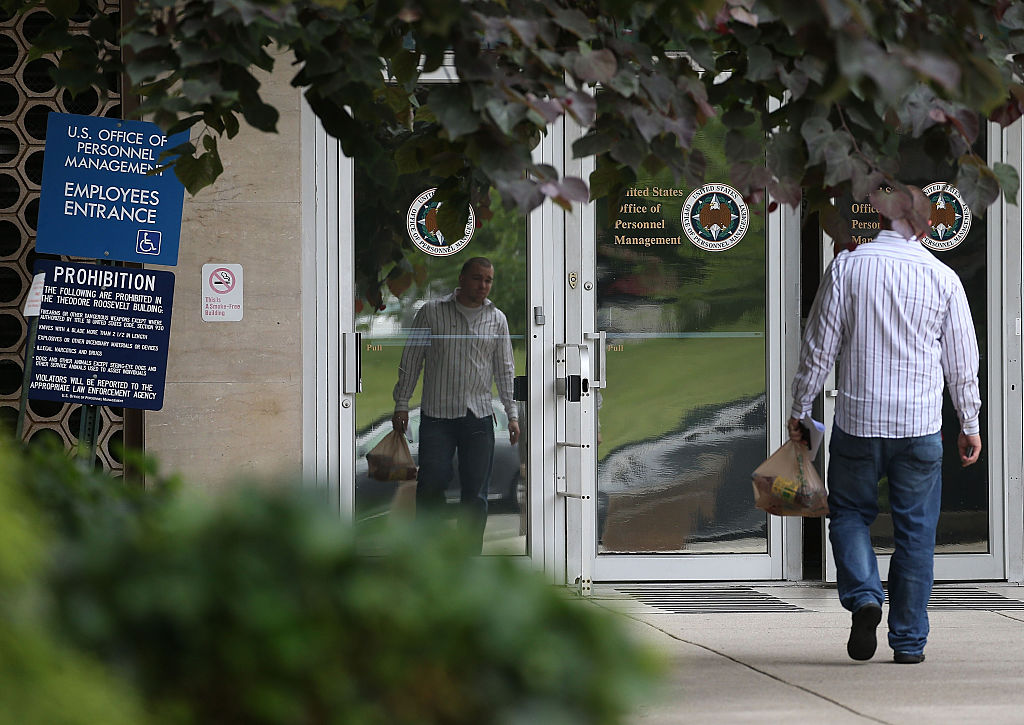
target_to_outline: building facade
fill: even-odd
[[[116,441],[127,438],[196,487],[219,490],[249,476],[270,476],[323,489],[325,502],[344,519],[386,517],[405,497],[401,485],[374,481],[367,476],[365,455],[389,429],[397,365],[415,313],[425,300],[450,292],[465,259],[485,255],[495,263],[494,301],[508,316],[515,357],[522,441],[511,447],[503,408],[495,406],[496,447],[485,552],[528,558],[554,580],[588,590],[595,581],[834,580],[825,520],[770,517],[754,508],[749,473],[782,442],[803,317],[835,246],[801,209],[748,206],[726,183],[722,134],[710,124],[697,140],[710,161],[705,185],[694,189],[661,174],[639,180],[623,199],[563,210],[548,203],[526,216],[500,209],[455,241],[440,238],[431,219],[430,176],[403,178],[383,196],[373,170],[344,157],[291,86],[287,61],[260,89],[282,114],[277,135],[247,130],[221,146],[225,171],[216,184],[186,199],[176,280],[164,408],[143,414],[105,408],[98,457],[107,468],[120,469]],[[958,272],[967,287],[982,353],[984,455],[978,465],[961,471],[948,444],[936,569],[940,580],[1024,580],[1024,517],[1021,349],[1021,217],[1019,207],[1002,201],[972,216],[946,184],[949,172],[923,157],[911,183],[935,186],[937,208],[953,210],[938,236],[935,253]],[[4,66],[0,71],[0,253],[0,403],[8,420],[17,415],[28,327],[20,313],[30,276],[46,112],[120,115],[118,104],[64,97],[25,56],[34,21],[29,17],[4,20]],[[243,315],[238,321],[203,321],[203,265],[240,264],[243,283]],[[603,161],[571,158],[571,144],[582,132],[568,123],[556,125],[534,153],[564,174],[585,177]],[[55,436],[70,446],[76,438],[78,406],[29,402],[26,437]],[[976,150],[989,160],[1024,167],[1021,124],[985,130]],[[386,234],[405,238],[405,258],[384,265],[380,299],[369,293],[362,271]],[[871,238],[875,221],[871,210],[846,202],[853,236]],[[879,493],[883,511],[873,532],[885,568],[891,540],[883,483]],[[816,413],[829,426],[832,414],[831,388],[824,389]],[[417,448],[418,392],[412,402],[411,443]],[[946,440],[955,439],[955,416],[946,412]],[[444,69],[425,82],[446,82]],[[827,467],[827,445],[817,465]]]

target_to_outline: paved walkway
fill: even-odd
[[[628,595],[611,587],[601,587],[594,592],[593,602],[624,614],[640,637],[665,653],[670,668],[659,696],[639,707],[630,725],[730,724],[735,723],[839,724],[888,723],[895,725],[963,723],[994,725],[1024,724],[1024,588],[1018,586],[965,584],[937,586],[930,609],[931,630],[926,661],[918,665],[895,665],[885,639],[884,618],[879,628],[879,647],[873,660],[861,663],[848,659],[845,649],[851,615],[840,607],[834,588],[794,585],[765,586],[689,585],[631,587]]]

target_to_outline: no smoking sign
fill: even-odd
[[[243,315],[243,283],[242,266],[238,264],[215,264],[203,264],[202,273],[202,320],[209,322],[241,321]]]

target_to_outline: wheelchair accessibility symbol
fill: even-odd
[[[162,233],[158,231],[148,230],[139,230],[137,234],[136,253],[147,255],[160,255],[160,250]]]

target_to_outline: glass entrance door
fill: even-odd
[[[1003,532],[1003,401],[1000,391],[1004,389],[1005,344],[1002,331],[1007,329],[1002,301],[1004,245],[1002,213],[997,203],[982,216],[969,212],[955,187],[947,186],[954,169],[936,164],[925,153],[909,148],[903,151],[915,173],[907,182],[923,188],[933,201],[933,228],[926,243],[938,259],[957,272],[968,296],[980,352],[979,380],[982,402],[980,426],[983,446],[979,461],[966,469],[960,466],[956,446],[960,425],[947,390],[944,394],[942,432],[943,443],[942,504],[936,539],[935,576],[937,580],[1005,579]],[[890,555],[893,550],[893,532],[888,503],[887,483],[884,478],[879,485],[879,515],[871,529],[872,540],[878,556],[881,576],[887,578]],[[981,134],[974,151],[991,162],[1002,160],[999,130],[992,129],[988,135]],[[825,574],[829,581],[836,581],[834,558],[828,544]],[[850,215],[854,225],[871,224],[874,214],[856,214],[853,208]],[[830,404],[824,409],[830,418],[833,412]],[[872,230],[865,239],[874,237]]]
[[[699,187],[674,181],[670,173],[640,176],[621,198],[592,204],[593,228],[584,234],[584,255],[592,255],[595,287],[589,324],[605,337],[601,351],[603,388],[597,390],[596,452],[593,475],[593,538],[582,545],[593,560],[593,580],[782,579],[783,521],[754,508],[750,473],[781,443],[782,327],[781,232],[763,202],[750,206],[729,186],[725,157],[725,127],[711,123],[700,132],[694,145],[707,157],[706,183]],[[610,160],[597,158],[598,169]]]
[[[355,330],[360,337],[362,391],[356,396],[355,439],[354,518],[360,523],[383,521],[397,512],[415,510],[416,481],[379,480],[369,471],[368,456],[393,430],[392,418],[398,403],[409,412],[405,436],[414,459],[421,465],[428,459],[446,480],[442,515],[464,524],[470,508],[480,508],[486,517],[483,553],[528,554],[527,435],[514,440],[510,419],[524,431],[526,423],[512,398],[512,378],[525,372],[527,224],[524,215],[503,209],[498,199],[493,200],[491,216],[485,220],[471,216],[461,239],[446,239],[437,226],[438,205],[431,197],[441,180],[426,174],[410,174],[386,181],[357,162],[354,171],[354,254],[356,285]],[[493,452],[482,453],[484,442],[460,443],[456,453],[438,446],[455,446],[456,439],[424,436],[424,419],[432,419],[436,429],[444,429],[452,419],[469,415],[486,420],[494,439]],[[483,477],[489,473],[490,483],[481,495],[487,504],[468,500],[462,491],[465,475]],[[484,273],[491,286],[484,303],[471,306],[469,287]],[[486,377],[486,410],[466,409],[477,404],[472,393]]]
[[[531,454],[535,438],[543,440],[544,396],[536,394],[544,377],[536,372],[540,346],[550,343],[546,334],[531,334],[527,310],[544,305],[545,291],[530,263],[542,243],[540,234],[530,234],[529,219],[492,198],[489,210],[478,204],[459,238],[446,238],[437,224],[441,207],[433,197],[443,175],[392,162],[401,150],[381,140],[385,163],[377,165],[349,160],[309,113],[307,137],[315,139],[306,161],[315,171],[306,190],[317,212],[308,218],[304,305],[308,346],[305,392],[307,469],[341,516],[365,527],[382,526],[398,515],[416,515],[416,481],[408,474],[390,478],[371,474],[368,457],[392,431],[396,407],[408,410],[404,435],[414,462],[421,467],[429,455],[445,480],[433,502],[439,516],[460,527],[472,519],[467,507],[484,514],[482,553],[544,559],[546,534],[541,510],[545,472],[538,456]],[[473,415],[472,439],[451,452],[436,441],[445,420]],[[486,299],[455,294],[460,285],[478,284],[473,273],[486,270]],[[463,495],[464,481],[490,478],[480,496]],[[512,380],[530,371],[535,380],[513,394]],[[479,442],[493,435],[493,451]],[[512,420],[518,422],[519,438],[514,441]]]

